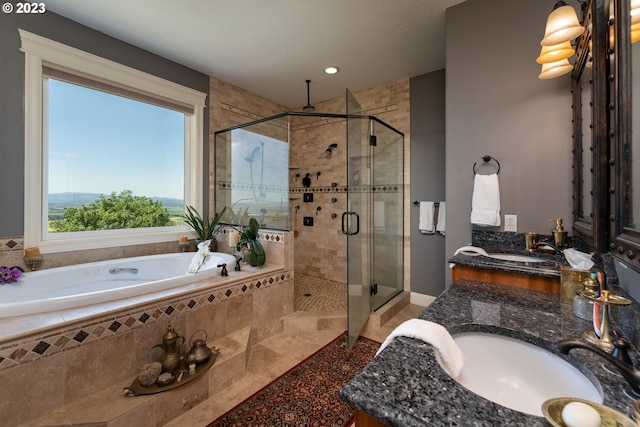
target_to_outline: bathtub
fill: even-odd
[[[187,274],[194,252],[165,254],[127,258],[88,263],[24,273],[17,283],[0,285],[0,317],[11,317],[60,310],[113,301],[165,290],[189,284],[219,274],[211,269],[216,269],[219,264],[226,263],[231,272],[235,262],[235,256],[218,252],[212,253],[196,274]]]

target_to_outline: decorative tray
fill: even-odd
[[[567,427],[563,421],[562,416],[562,411],[565,405],[571,402],[581,402],[589,405],[597,411],[601,417],[601,426],[606,427],[635,427],[636,423],[625,415],[607,406],[586,400],[575,398],[554,398],[544,402],[542,406],[543,413],[546,419],[555,427]]]
[[[176,370],[174,380],[168,384],[162,385],[155,383],[148,386],[142,386],[137,377],[129,387],[124,387],[123,392],[124,396],[133,396],[154,394],[166,391],[183,385],[193,380],[209,369],[215,362],[216,358],[213,354],[207,362],[196,366],[196,371],[194,375],[189,375],[187,366],[183,360],[178,370]]]

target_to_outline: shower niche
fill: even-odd
[[[295,275],[302,274],[342,284],[347,298],[348,342],[353,344],[371,313],[402,292],[404,279],[403,252],[403,181],[404,135],[375,117],[365,115],[354,97],[347,91],[346,114],[290,112],[216,132],[214,141],[215,191],[215,212],[226,206],[229,213],[222,221],[232,225],[246,225],[251,217],[259,221],[261,229],[285,230],[294,232]]]

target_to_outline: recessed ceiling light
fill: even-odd
[[[339,68],[334,66],[330,66],[330,67],[325,68],[324,72],[331,75],[335,74],[339,72]]]

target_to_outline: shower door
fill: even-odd
[[[404,229],[403,193],[404,135],[378,119],[363,115],[361,106],[347,89],[347,209],[342,218],[342,231],[347,235],[348,329],[348,347],[352,347],[372,312],[389,301],[403,290],[404,280],[403,243]]]
[[[347,236],[347,272],[348,306],[347,312],[348,322],[348,349],[354,345],[372,310],[371,283],[371,249],[369,227],[370,202],[368,198],[368,191],[370,180],[370,164],[371,150],[368,140],[368,128],[369,118],[362,115],[362,107],[347,89],[346,97],[347,118],[346,122],[347,136],[347,208],[342,217],[342,230]]]

